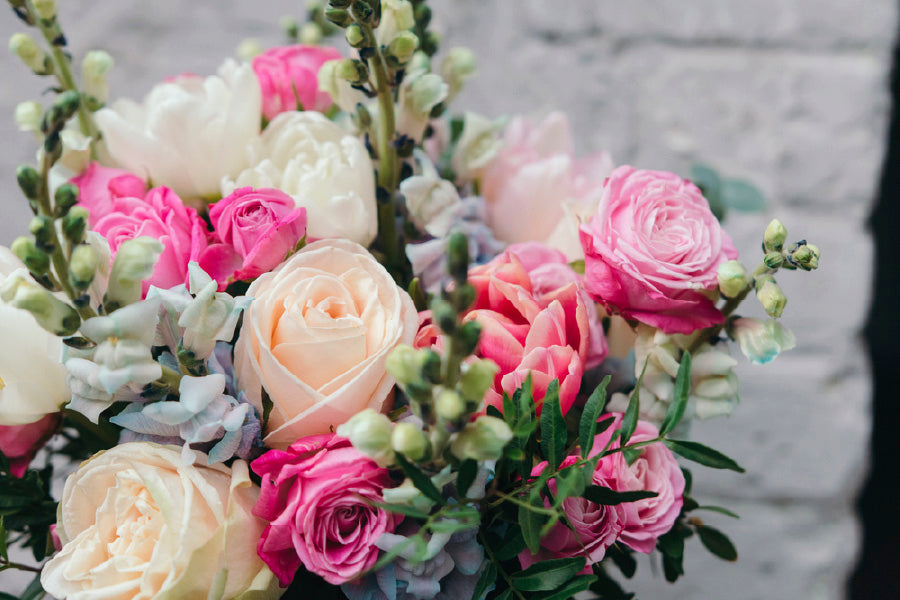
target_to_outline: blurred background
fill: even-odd
[[[877,477],[861,503],[874,523],[866,532],[866,567],[849,583],[865,540],[856,504],[870,470],[874,386],[862,333],[873,300],[874,246],[868,223],[884,180],[884,196],[873,223],[886,235],[879,243],[879,291],[897,279],[896,251],[883,244],[897,243],[897,175],[883,168],[888,146],[891,70],[898,12],[894,0],[758,0],[740,3],[715,0],[617,2],[609,0],[433,0],[432,5],[443,48],[468,45],[479,55],[479,72],[452,112],[472,110],[490,117],[520,113],[539,118],[554,108],[568,113],[579,153],[608,150],[616,163],[688,174],[696,161],[708,164],[725,176],[750,179],[763,190],[769,203],[764,213],[731,215],[726,224],[746,261],[756,263],[762,231],[775,215],[787,225],[790,242],[804,238],[822,248],[821,267],[815,274],[787,273],[778,279],[789,299],[782,321],[797,334],[798,347],[764,368],[741,363],[742,402],[732,417],[696,425],[693,437],[734,457],[748,470],[746,475],[695,468],[695,497],[705,504],[725,505],[741,515],[737,522],[710,512],[709,523],[731,535],[741,557],[733,565],[710,556],[695,539],[688,545],[684,579],[670,587],[654,564],[641,563],[636,581],[626,584],[642,598],[744,600],[778,597],[817,600],[900,597],[884,573],[897,565],[896,497],[880,492]],[[139,98],[164,77],[185,72],[207,75],[246,38],[257,38],[265,48],[285,42],[276,22],[283,14],[304,15],[299,1],[177,0],[60,1],[61,19],[77,60],[87,49],[103,48],[115,56],[110,95]],[[34,160],[35,141],[16,130],[12,115],[17,102],[39,98],[48,81],[36,78],[12,55],[0,57],[0,243],[7,245],[26,230],[30,214],[15,184],[15,166]],[[891,343],[897,330],[893,295],[881,292],[868,329],[878,368],[897,379]],[[878,403],[875,464],[893,482],[891,463],[897,452],[895,395]],[[23,29],[10,12],[0,23],[2,38]],[[8,590],[12,576],[0,572],[0,589]],[[880,379],[879,393],[897,389],[886,379]]]

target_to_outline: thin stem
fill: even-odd
[[[21,563],[10,561],[0,557],[0,566],[6,569],[11,568],[34,573],[41,573],[41,568],[28,565]]]
[[[478,534],[478,538],[489,557],[489,558],[497,567],[498,571],[507,583],[510,589],[516,596],[522,600],[526,600],[520,591],[516,589],[509,575],[501,565],[501,563],[497,558],[483,534],[481,529]]]

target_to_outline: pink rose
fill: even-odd
[[[588,351],[585,361],[585,369],[596,367],[602,362],[608,353],[608,348],[601,320],[593,300],[584,289],[584,277],[573,270],[562,252],[535,241],[509,245],[506,249],[518,257],[531,278],[536,296],[541,297],[573,282],[578,286],[578,292],[587,309],[590,330]]]
[[[120,169],[105,167],[93,161],[82,174],[73,178],[70,182],[79,188],[78,204],[89,211],[89,225],[93,228],[100,219],[110,213],[113,209],[112,205],[114,198],[133,197],[143,198],[147,189],[146,183],[142,179],[127,171]]]
[[[194,209],[184,206],[180,198],[169,188],[159,187],[150,190],[144,198],[129,197],[113,198],[111,212],[100,219],[93,229],[108,240],[113,258],[122,242],[142,236],[148,236],[159,240],[165,248],[156,265],[152,277],[143,283],[144,295],[150,285],[165,289],[188,282],[188,263],[197,260],[208,244],[206,226]]]
[[[535,400],[541,401],[551,380],[559,379],[561,411],[565,414],[574,402],[580,386],[589,345],[589,322],[587,309],[574,282],[555,289],[536,293],[533,280],[519,258],[511,252],[505,252],[488,263],[469,270],[469,281],[476,289],[476,300],[464,319],[478,321],[483,327],[477,355],[493,360],[501,368],[484,400],[502,410],[502,392],[512,394],[531,373]],[[417,335],[415,346],[422,347],[440,344],[439,330],[430,320],[429,312],[421,315],[424,321]]]
[[[204,250],[200,257],[200,266],[223,286],[233,281],[253,279],[279,265],[305,235],[306,223],[306,208],[297,208],[292,197],[277,189],[240,188],[210,207],[209,217],[214,227],[214,235],[217,240]]]
[[[563,501],[563,509],[572,529],[561,523],[557,523],[541,540],[541,548],[537,555],[532,555],[527,548],[518,557],[523,569],[536,562],[554,558],[565,558],[577,556],[585,556],[587,560],[586,572],[590,572],[589,566],[602,560],[608,547],[615,543],[622,531],[626,521],[626,503],[612,506],[600,505],[580,497],[570,497]],[[612,489],[618,469],[611,463],[617,463],[622,454],[608,455],[600,460],[592,476],[591,484]],[[532,471],[532,477],[538,477],[548,465],[547,461],[537,464]],[[561,464],[561,468],[578,462],[579,456],[568,456]],[[556,493],[556,480],[552,478],[547,485]],[[549,507],[549,500],[545,499],[545,505]]]
[[[637,320],[658,328],[667,333],[688,333],[723,322],[723,316],[710,298],[716,293],[718,268],[721,263],[736,258],[737,254],[730,238],[723,230],[697,187],[672,173],[638,170],[628,165],[616,169],[605,183],[598,212],[589,222],[581,226],[580,235],[586,258],[586,290],[609,309],[619,311],[625,318]]]
[[[581,249],[577,241],[578,222],[594,213],[601,194],[603,182],[613,167],[609,154],[603,152],[579,159],[575,158],[568,121],[563,113],[552,113],[537,125],[521,117],[514,118],[505,130],[502,148],[485,170],[482,180],[482,191],[487,207],[487,221],[498,239],[507,242],[541,241],[564,252],[569,259],[581,259]]]
[[[0,426],[0,450],[10,461],[10,473],[16,477],[22,477],[31,461],[39,450],[56,431],[60,422],[59,412],[45,416],[36,422],[23,425],[5,426]]]
[[[604,458],[603,462],[615,458],[608,465],[609,481],[612,488],[620,492],[644,490],[658,493],[656,497],[621,504],[625,510],[625,521],[620,540],[635,551],[648,554],[655,549],[657,538],[671,530],[682,509],[685,484],[684,475],[673,454],[662,442],[643,447],[639,456],[629,465],[621,452]],[[653,424],[640,420],[628,444],[656,439],[659,432]],[[599,450],[605,447],[614,431],[620,427],[622,415],[616,414],[616,420],[611,428],[598,436],[593,447]],[[620,445],[618,440],[609,447],[617,449]],[[603,415],[602,419],[611,415]]]
[[[342,58],[336,48],[305,45],[293,45],[273,48],[254,58],[252,62],[252,67],[259,81],[262,93],[262,112],[266,119],[270,121],[281,112],[298,110],[298,104],[301,109],[322,112],[332,105],[332,99],[327,93],[319,90],[318,79],[318,71],[326,61]]]
[[[290,583],[300,565],[335,585],[342,584],[372,567],[376,562],[379,551],[375,543],[382,534],[391,533],[402,520],[403,516],[374,507],[371,502],[383,502],[382,490],[392,485],[388,472],[353,447],[347,439],[330,434],[303,437],[285,450],[271,450],[252,463],[252,468],[262,479],[262,491],[253,513],[268,522],[257,547],[258,554],[277,576],[284,587]]]

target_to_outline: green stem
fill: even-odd
[[[480,530],[478,536],[480,542],[488,555],[490,560],[497,566],[497,570],[506,582],[513,594],[522,600],[526,599],[519,590],[517,590],[509,575],[502,566],[500,561],[497,558],[483,534]]]
[[[41,573],[41,568],[6,560],[0,556],[0,565],[4,568],[11,568],[34,573]]]
[[[162,369],[162,374],[159,380],[161,382],[175,392],[179,390],[180,385],[183,375],[164,365],[160,365]]]

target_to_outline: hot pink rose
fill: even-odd
[[[271,450],[252,463],[252,469],[262,477],[262,491],[253,513],[269,522],[257,546],[258,554],[277,576],[284,587],[290,583],[300,565],[335,585],[348,581],[375,565],[379,551],[375,543],[382,534],[392,532],[402,520],[402,516],[373,507],[371,502],[383,502],[382,490],[392,485],[388,472],[354,448],[347,439],[330,434],[303,437],[285,450]]]
[[[625,520],[620,540],[635,551],[648,554],[655,549],[657,538],[671,530],[682,509],[685,484],[684,475],[673,454],[662,442],[643,447],[639,456],[629,465],[620,452],[604,458],[602,462],[607,462],[610,486],[617,491],[628,491],[645,490],[658,493],[656,497],[621,504],[625,510]],[[659,436],[657,428],[649,422],[639,421],[635,431],[628,444],[655,439]],[[612,427],[596,438],[594,448],[599,450],[605,447],[614,431],[620,427],[622,415],[616,414],[616,420]],[[617,449],[620,445],[618,440],[609,447]],[[601,419],[608,418],[604,414]]]
[[[59,413],[47,415],[35,422],[24,425],[6,426],[0,426],[0,450],[10,461],[10,472],[13,476],[22,477],[31,461],[38,451],[57,430],[60,420]]]
[[[169,188],[159,187],[150,190],[144,198],[126,197],[112,199],[112,211],[99,220],[93,229],[108,240],[113,257],[122,242],[142,236],[148,236],[159,240],[165,248],[156,265],[152,276],[142,284],[145,295],[150,284],[165,289],[188,282],[188,263],[197,260],[208,244],[206,226],[194,209],[184,206],[180,198]]]
[[[736,258],[737,254],[730,238],[721,227],[698,188],[674,174],[664,172],[637,170],[628,165],[616,169],[605,183],[598,213],[579,230],[586,260],[586,289],[595,298],[625,317],[643,322],[669,333],[687,333],[723,322],[723,316],[710,298],[717,288],[717,269],[721,263]]]
[[[626,522],[627,511],[625,503],[612,506],[600,505],[579,497],[569,497],[563,503],[563,509],[572,529],[561,523],[557,523],[541,540],[541,548],[537,555],[532,555],[527,548],[518,557],[522,567],[526,568],[535,562],[555,558],[565,558],[577,556],[585,556],[587,560],[586,572],[590,572],[589,566],[604,559],[606,549],[618,539]],[[618,470],[612,463],[618,462],[621,454],[607,456],[600,460],[592,476],[591,484],[609,488],[613,487],[614,477]],[[548,465],[547,461],[534,466],[531,477],[538,477]],[[562,468],[578,462],[579,456],[569,456],[561,464]],[[548,485],[555,494],[556,481],[552,478]],[[545,500],[545,505],[549,506],[549,500]]]
[[[73,178],[70,182],[79,188],[78,204],[89,211],[89,224],[93,228],[100,219],[108,214],[113,210],[112,205],[114,198],[133,197],[143,198],[147,189],[146,183],[140,178],[125,170],[101,166],[98,162],[92,162],[81,175]]]
[[[293,45],[273,48],[254,58],[252,64],[262,91],[262,112],[266,119],[270,121],[281,112],[298,110],[298,104],[305,110],[312,110],[322,112],[332,105],[332,99],[327,93],[319,90],[318,81],[318,71],[326,61],[342,58],[336,48],[305,45]]]
[[[277,189],[244,187],[240,188],[210,207],[209,216],[214,228],[214,235],[217,241],[204,250],[200,257],[200,266],[223,286],[233,281],[253,279],[279,265],[305,234],[306,224],[306,208],[297,208],[292,197]]]
[[[476,300],[464,319],[478,321],[483,327],[477,355],[494,361],[501,368],[484,401],[502,410],[502,392],[512,394],[531,373],[535,400],[542,400],[551,381],[559,379],[561,411],[565,414],[573,404],[580,387],[586,357],[589,347],[589,321],[586,306],[573,282],[559,288],[536,293],[533,280],[519,258],[514,253],[504,252],[489,263],[470,269],[469,280],[476,290]],[[423,324],[415,339],[417,348],[440,344],[439,331],[427,312],[422,314]]]

